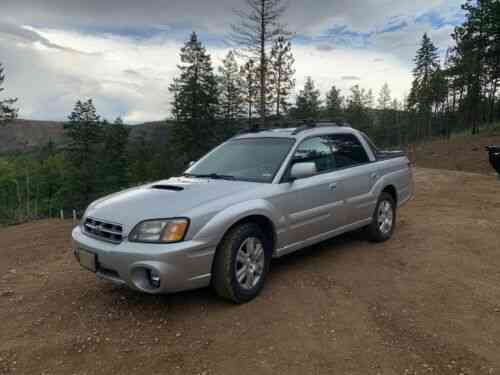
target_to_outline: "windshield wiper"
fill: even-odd
[[[185,177],[201,178],[205,178],[219,180],[233,180],[237,179],[233,176],[229,175],[224,175],[216,173],[204,174],[194,174],[186,173],[182,175]]]

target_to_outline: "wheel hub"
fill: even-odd
[[[378,217],[377,222],[378,220],[379,230],[384,234],[388,234],[392,230],[394,218],[394,214],[393,210],[392,205],[389,201],[385,200],[380,203],[378,213]]]
[[[265,259],[264,247],[260,239],[254,237],[250,237],[243,242],[238,250],[235,265],[235,273],[237,281],[242,288],[248,290],[254,288],[259,282],[261,280],[264,269]]]

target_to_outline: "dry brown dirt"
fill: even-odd
[[[47,221],[0,229],[0,374],[385,374],[500,374],[500,182],[495,177],[418,168],[416,175],[416,198],[401,210],[394,239],[384,244],[367,243],[359,233],[343,236],[273,262],[270,278],[261,296],[249,304],[236,306],[216,298],[208,289],[165,296],[147,296],[98,280],[90,273],[80,269],[70,251],[70,222]]]
[[[473,136],[467,135],[459,136],[455,136],[450,140],[438,140],[412,147],[411,151],[412,161],[419,167],[450,170],[454,170],[494,175],[496,171],[489,165],[488,154],[485,150],[486,146],[495,145],[500,145],[500,134],[492,135],[486,135],[480,134]]]

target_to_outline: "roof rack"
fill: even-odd
[[[309,120],[305,121],[305,125],[302,126],[296,129],[292,134],[293,135],[297,135],[302,132],[307,130],[314,129],[320,126],[324,126],[328,124],[330,126],[336,126],[340,127],[349,126],[349,124],[343,120],[329,120],[323,119],[325,120]]]
[[[314,122],[306,122],[305,125],[299,127],[292,132],[292,135],[297,135],[302,132],[307,130],[316,128],[317,126],[318,125]]]
[[[348,127],[350,126],[345,120],[341,119],[336,120],[324,119],[320,120],[308,119],[304,119],[300,120],[294,120],[288,121],[289,127],[283,127],[283,123],[276,123],[277,127],[275,128],[262,128],[252,127],[248,129],[245,129],[239,132],[238,135],[257,133],[267,131],[278,130],[276,129],[283,130],[287,129],[293,130],[292,135],[297,135],[304,131],[316,128],[320,126],[331,126]],[[292,127],[296,127],[295,129]]]
[[[241,130],[238,134],[239,135],[249,134],[262,132],[264,131],[268,131],[272,129],[266,128],[261,128],[251,127],[253,128],[245,129]]]

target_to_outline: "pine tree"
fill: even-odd
[[[484,48],[485,52],[486,71],[487,77],[484,83],[486,87],[483,91],[486,97],[485,99],[487,103],[488,107],[487,111],[488,115],[487,122],[492,123],[500,117],[500,112],[495,110],[499,102],[498,97],[498,91],[500,84],[500,2],[492,0],[482,1],[485,6],[486,21],[485,32],[486,35]]]
[[[341,91],[333,85],[329,91],[326,96],[325,109],[325,113],[328,118],[334,119],[340,117],[342,113],[342,108],[344,99],[341,95]]]
[[[364,101],[364,105],[368,108],[373,108],[374,104],[374,97],[373,90],[371,89],[369,89],[363,99]]]
[[[100,117],[96,114],[96,109],[91,99],[84,102],[78,101],[75,106],[73,111],[69,117],[69,123],[64,125],[65,134],[69,141],[67,148],[67,155],[72,167],[71,173],[72,191],[72,200],[73,208],[83,208],[95,198],[98,190],[97,185],[98,155],[100,155],[99,147],[102,136],[102,131],[100,121]]]
[[[198,39],[197,34],[193,32],[190,37],[189,41],[185,43],[181,50],[181,64],[177,66],[180,71],[180,76],[175,80],[174,86],[169,89],[176,95],[173,103],[174,111],[177,115],[179,120],[183,121],[190,120],[210,120],[215,118],[218,104],[217,95],[217,82],[214,74],[210,55],[207,53],[205,48]]]
[[[256,82],[256,87],[258,95],[257,107],[259,118],[262,112],[261,101],[261,94],[264,94],[264,116],[266,120],[270,117],[272,113],[275,108],[275,102],[276,100],[275,95],[274,88],[271,82],[273,78],[271,67],[271,63],[267,62],[267,67],[265,71],[266,76],[264,89],[261,87],[262,81],[260,78],[261,71],[261,65],[257,63],[256,70],[257,79]]]
[[[389,87],[387,83],[386,83],[382,86],[378,99],[378,109],[383,110],[384,110],[388,109],[391,103],[391,92]]]
[[[494,110],[500,78],[500,27],[500,3],[495,0],[485,0],[473,1],[469,0],[461,7],[465,12],[465,24],[455,28],[453,37],[457,45],[453,51],[453,65],[449,71],[453,78],[455,91],[458,87],[460,107],[464,114],[460,117],[465,119],[465,123],[471,127],[473,134],[479,131],[480,121],[493,121]]]
[[[251,124],[255,110],[256,104],[257,103],[258,87],[257,69],[255,63],[253,59],[249,59],[241,68],[240,71],[243,87],[243,99],[246,106],[246,112],[249,123]]]
[[[119,116],[112,125],[103,121],[104,146],[100,160],[100,164],[102,188],[101,190],[107,193],[115,192],[124,188],[128,185],[128,172],[127,149],[128,141],[130,130],[127,126],[125,126],[122,119]]]
[[[295,61],[291,49],[291,42],[283,36],[279,36],[275,41],[270,54],[270,68],[271,76],[269,84],[270,84],[272,92],[272,97],[275,104],[275,114],[278,118],[288,111],[289,106],[288,99],[295,86],[295,80],[293,77],[295,73],[295,69],[293,67]]]
[[[230,39],[250,57],[254,58],[258,67],[259,92],[258,111],[262,125],[266,123],[266,113],[268,97],[269,93],[267,92],[269,75],[269,48],[279,36],[283,36],[287,37],[291,34],[285,30],[285,26],[279,22],[286,9],[286,4],[284,0],[245,0],[248,10],[235,12],[239,19],[238,23],[231,26],[232,31]]]
[[[417,53],[415,59],[415,67],[413,71],[414,79],[409,99],[409,105],[423,120],[427,128],[427,135],[429,138],[432,134],[432,113],[433,97],[431,80],[434,74],[438,69],[440,65],[438,51],[433,43],[426,33],[422,37],[421,45]],[[418,139],[421,135],[419,123],[417,120],[416,135]]]
[[[151,141],[148,139],[145,131],[141,129],[130,138],[130,143],[127,154],[128,164],[128,181],[133,185],[143,184],[153,180],[151,173],[151,168],[152,160],[155,156],[152,152]]]
[[[303,90],[301,90],[296,99],[296,103],[295,107],[292,112],[293,117],[300,119],[316,119],[320,116],[321,110],[321,106],[320,91],[315,88],[314,82],[311,77],[307,77]]]
[[[6,99],[0,100],[0,124],[1,124],[14,119],[17,117],[17,110],[11,106],[18,100],[13,98]],[[0,62],[0,93],[5,90],[2,86],[5,79],[4,68]]]
[[[367,99],[369,96],[368,92],[364,89],[360,88],[359,84],[351,87],[351,94],[348,99],[348,103],[346,111],[346,116],[349,122],[355,127],[359,129],[364,131],[368,131],[372,126],[373,121],[369,109],[369,100]]]
[[[378,121],[376,129],[376,139],[378,140],[382,138],[389,139],[391,140],[395,138],[394,136],[396,131],[395,126],[395,120],[394,111],[390,108],[393,103],[391,103],[391,94],[390,89],[387,83],[385,83],[380,90],[379,95],[377,100],[378,104],[378,111],[376,112],[376,116]],[[382,142],[383,145],[386,142]]]
[[[176,78],[170,87],[170,91],[174,96],[172,112],[179,122],[174,126],[173,131],[174,144],[179,152],[187,158],[192,160],[202,155],[210,148],[214,135],[213,127],[218,108],[218,89],[217,80],[213,70],[211,59],[194,31],[180,52],[181,64],[177,66],[180,71],[180,76]]]
[[[240,74],[239,68],[233,52],[231,50],[221,64],[224,64],[219,69],[219,86],[221,114],[225,121],[233,121],[241,117],[244,112],[243,80]]]
[[[439,68],[439,57],[437,48],[433,43],[426,33],[425,33],[422,38],[421,46],[414,60],[416,65],[413,71],[414,76],[419,86],[424,87],[429,83],[433,72]]]
[[[366,96],[367,96],[366,90],[362,88],[358,85],[354,85],[356,86],[351,87],[351,94],[349,98],[348,99],[348,109],[351,108],[355,107],[364,108],[367,106]]]
[[[397,98],[394,98],[391,103],[390,108],[390,109],[394,111],[398,111],[402,110],[402,106],[400,102]]]

